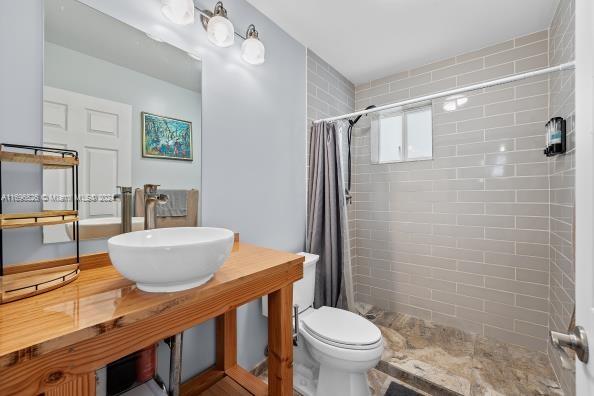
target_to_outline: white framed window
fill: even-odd
[[[402,110],[382,112],[371,121],[371,162],[377,164],[382,163],[401,162],[423,160],[428,160],[433,158],[432,108],[430,103],[429,105]]]

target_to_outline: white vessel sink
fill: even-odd
[[[99,217],[97,218],[91,218],[81,219],[79,222],[79,232],[80,240],[101,239],[117,235],[121,233],[121,217]],[[132,217],[132,231],[144,230],[144,217]],[[73,240],[73,223],[68,223],[66,226],[66,231],[70,239]]]
[[[135,282],[140,290],[150,292],[172,292],[189,289],[207,282],[222,265],[229,256],[234,242],[234,235],[232,231],[220,228],[196,227],[175,227],[139,231],[119,235],[108,239],[108,249],[110,258],[115,268],[126,278]]]

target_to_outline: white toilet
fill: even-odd
[[[304,278],[294,284],[294,292],[293,303],[299,306],[299,332],[298,345],[294,350],[294,388],[305,396],[332,396],[336,395],[353,396],[365,396],[370,395],[366,372],[378,363],[384,348],[381,332],[373,323],[360,316],[348,311],[330,307],[313,308],[316,266],[319,256],[306,253],[298,253],[305,256]],[[267,297],[262,300],[263,315],[268,316]]]

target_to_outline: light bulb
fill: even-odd
[[[181,25],[186,25],[194,22],[194,4],[192,0],[162,0],[162,13],[172,22]]]
[[[262,42],[257,38],[252,37],[247,39],[242,43],[241,50],[241,55],[243,60],[248,63],[254,65],[259,65],[265,62],[265,48]]]
[[[209,19],[207,27],[207,33],[209,41],[210,41],[217,46],[222,47],[227,47],[231,46],[234,42],[234,28],[231,22],[226,18],[220,15],[215,15]]]

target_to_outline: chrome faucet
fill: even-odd
[[[115,200],[120,200],[121,204],[121,233],[127,233],[132,231],[132,187],[122,186],[116,186],[121,191],[113,196]]]
[[[145,204],[144,211],[144,229],[147,230],[156,228],[156,204],[165,204],[168,200],[168,196],[164,194],[157,194],[157,189],[160,185],[152,184],[144,184],[144,200]]]

